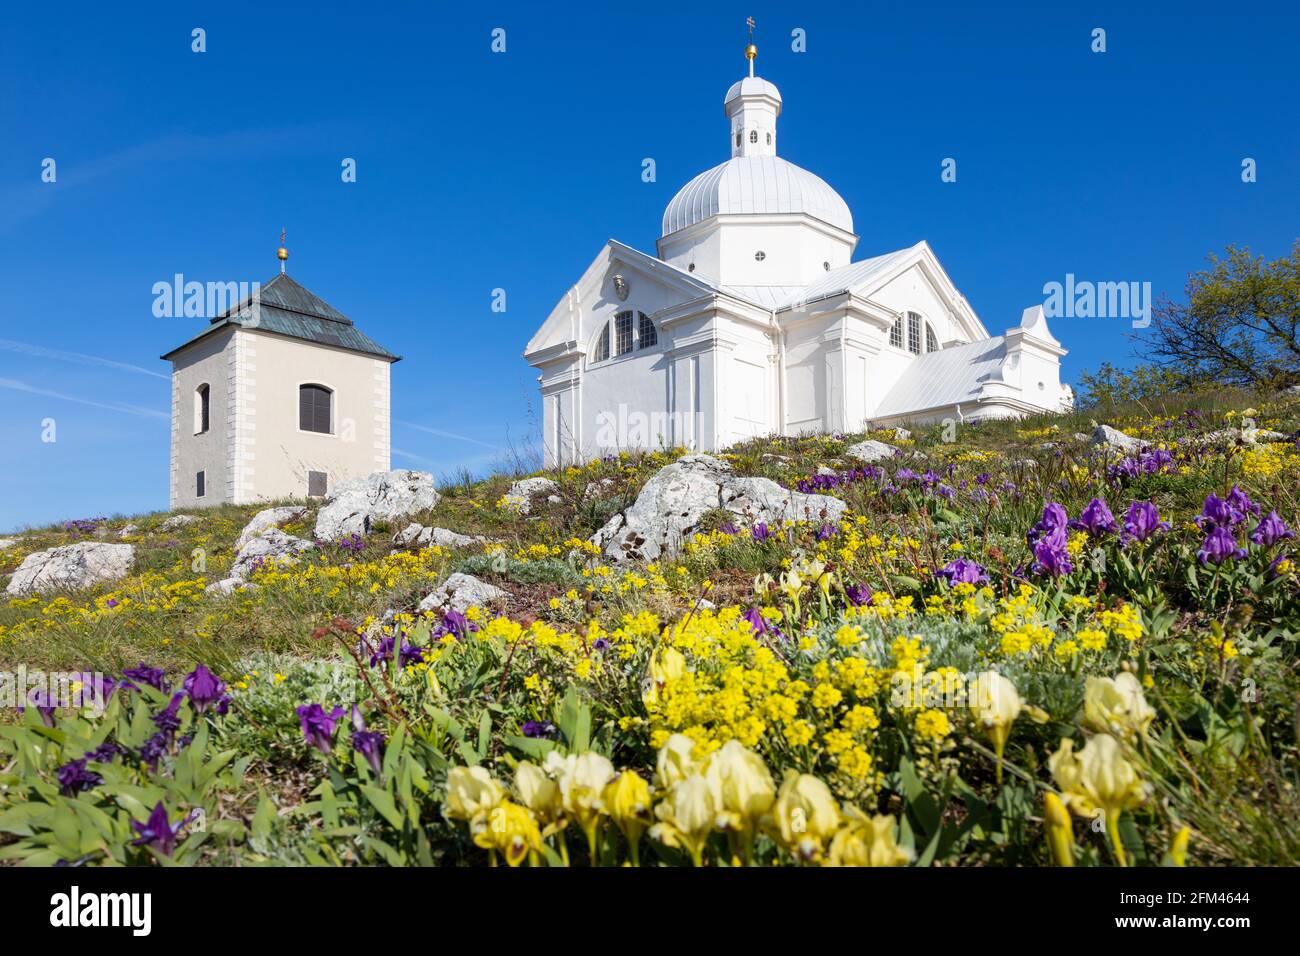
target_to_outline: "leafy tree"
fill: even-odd
[[[1143,353],[1157,367],[1190,384],[1250,387],[1280,387],[1300,380],[1300,239],[1288,255],[1268,263],[1263,257],[1252,257],[1248,248],[1227,247],[1225,257],[1209,256],[1210,268],[1191,274],[1186,285],[1186,304],[1163,298],[1153,311],[1151,328],[1138,338]]]

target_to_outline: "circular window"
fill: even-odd
[[[823,266],[825,271],[829,271],[830,269],[830,265],[829,261],[824,261]]]
[[[760,250],[755,253],[755,260],[760,262],[766,259],[766,253]]]
[[[690,263],[688,267],[688,272],[694,272],[696,267],[694,263]]]
[[[1045,385],[1042,381],[1038,382],[1038,389],[1041,390],[1045,390]]]

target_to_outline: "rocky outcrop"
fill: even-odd
[[[510,596],[509,592],[465,573],[454,573],[436,589],[421,601],[419,611],[452,610],[463,613],[471,606],[484,607],[509,600]]]
[[[244,582],[257,567],[269,560],[274,560],[278,563],[292,563],[302,554],[315,548],[312,542],[290,535],[275,527],[266,530],[245,544],[239,551],[230,571],[229,578]]]
[[[1132,437],[1119,430],[1105,424],[1099,424],[1094,428],[1091,438],[1092,444],[1105,448],[1127,452],[1136,452],[1141,451],[1143,444],[1140,440]]]
[[[678,552],[682,543],[697,531],[702,515],[719,507],[750,523],[770,523],[782,520],[837,520],[846,508],[845,502],[830,496],[805,494],[785,489],[769,479],[734,476],[729,465],[709,455],[691,454],[663,468],[648,481],[631,507],[612,518],[591,540],[612,560],[652,560]]]
[[[27,556],[12,576],[7,586],[7,593],[16,596],[42,594],[65,590],[80,590],[125,577],[130,571],[134,562],[134,547],[127,544],[112,544],[97,542],[83,542],[33,553]]]
[[[866,440],[850,446],[846,450],[846,454],[862,462],[869,463],[891,459],[897,454],[898,448],[877,440]]]
[[[521,515],[529,515],[534,509],[539,498],[545,496],[547,500],[559,501],[555,494],[560,488],[554,480],[543,477],[533,477],[519,480],[513,483],[504,496],[506,505]]]
[[[162,522],[160,526],[160,531],[173,531],[194,523],[200,520],[199,516],[183,514],[179,514],[171,516]]]
[[[16,539],[6,538],[0,538],[0,551],[6,550],[17,545],[18,541]]]
[[[263,534],[266,530],[305,519],[309,510],[303,507],[287,506],[266,509],[257,513],[245,526],[236,542],[236,550],[242,549],[250,542]]]
[[[486,540],[480,536],[471,536],[457,533],[444,528],[424,526],[418,523],[412,523],[393,537],[393,544],[399,547],[427,547],[435,545],[447,548],[466,547],[481,543]]]
[[[367,535],[375,522],[394,523],[435,507],[439,499],[432,474],[400,469],[374,473],[342,483],[334,495],[318,513],[315,534],[317,540],[333,542],[352,534]]]

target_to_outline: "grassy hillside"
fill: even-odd
[[[409,519],[490,540],[464,548],[400,549],[384,526],[363,540],[324,543],[308,560],[256,571],[251,589],[224,596],[204,592],[233,562],[238,533],[260,507],[205,510],[197,522],[164,531],[165,513],[24,530],[0,557],[0,584],[30,552],[85,539],[134,544],[135,573],[98,591],[0,600],[0,667],[98,672],[113,680],[145,663],[165,675],[117,689],[103,717],[28,710],[0,729],[0,858],[146,862],[166,848],[131,846],[131,822],[160,802],[174,821],[201,808],[210,824],[170,849],[183,862],[356,863],[562,863],[893,862],[1035,866],[1070,856],[1078,865],[1293,862],[1300,854],[1300,802],[1296,796],[1296,640],[1300,626],[1293,541],[1264,520],[1272,510],[1290,528],[1300,519],[1300,398],[1218,393],[1066,416],[863,435],[753,440],[721,455],[737,472],[845,500],[845,517],[762,529],[720,510],[678,556],[648,565],[612,565],[586,541],[679,452],[629,455],[550,473],[560,491],[524,515],[502,501],[511,476],[445,486],[436,509]],[[456,570],[506,589],[510,602],[455,618],[414,613],[419,600]],[[1106,453],[1089,443],[1094,418],[1148,444],[1147,454]],[[866,436],[891,442],[902,454],[865,470],[845,450]],[[225,685],[209,705],[201,690],[171,693],[201,663]],[[1152,504],[1165,526],[1124,530],[1131,502]],[[1063,529],[1054,551],[1048,501],[1089,526]],[[1241,437],[1241,421],[1291,438],[1252,444]],[[314,503],[286,532],[311,538]],[[31,749],[49,722],[59,731],[58,746]],[[355,703],[367,729],[348,727]]]

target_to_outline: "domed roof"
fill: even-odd
[[[760,77],[748,76],[734,83],[728,90],[724,99],[724,108],[734,100],[741,96],[768,96],[776,100],[778,104],[783,100],[777,87],[769,81]]]
[[[662,232],[665,236],[717,215],[802,213],[848,232],[853,232],[852,216],[847,205],[837,192],[818,176],[777,156],[737,156],[695,177],[680,190],[668,205],[663,216]],[[767,83],[759,78],[747,78],[737,85],[753,82]]]

